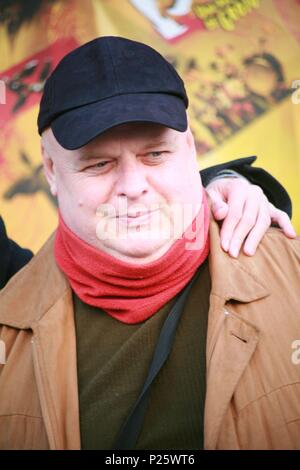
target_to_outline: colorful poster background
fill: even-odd
[[[6,223],[9,235],[19,243],[37,251],[56,226],[57,208],[44,179],[41,164],[39,137],[36,128],[38,105],[46,78],[63,55],[77,46],[101,35],[118,35],[145,42],[157,49],[175,66],[185,81],[190,99],[189,118],[196,140],[200,168],[231,159],[249,155],[258,155],[257,164],[271,172],[288,190],[292,198],[294,209],[293,222],[300,232],[300,51],[300,0],[214,0],[210,1],[190,0],[41,0],[34,2],[11,1],[5,3],[0,18],[0,211]]]

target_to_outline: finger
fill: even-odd
[[[270,214],[272,221],[273,222],[277,224],[283,231],[286,236],[290,238],[295,238],[297,234],[296,233],[289,217],[285,212],[280,210],[276,208],[273,204],[269,203]]]
[[[234,230],[230,244],[228,252],[232,257],[237,257],[240,251],[242,245],[249,233],[253,228],[257,222],[260,212],[267,212],[265,206],[267,205],[267,201],[262,203],[259,198],[255,197],[251,197],[246,200],[244,207],[243,214],[240,221]],[[269,224],[266,228],[264,225],[265,231],[267,228],[270,224],[271,220],[269,216]]]
[[[228,206],[227,204],[224,200],[222,195],[217,190],[211,189],[207,189],[207,193],[211,201],[211,208],[213,215],[216,220],[223,220],[226,216],[228,212]]]
[[[265,210],[261,210],[258,215],[257,220],[255,225],[249,233],[249,234],[244,245],[244,249],[243,250],[245,254],[252,257],[255,253],[259,244],[270,225],[271,221],[271,217],[270,217],[268,205],[266,205]]]
[[[221,245],[224,251],[228,251],[232,237],[234,231],[240,220],[241,220],[246,199],[245,192],[241,191],[232,190],[229,194],[228,199],[228,214],[223,222],[220,234]]]

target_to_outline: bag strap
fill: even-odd
[[[155,349],[149,371],[141,392],[122,427],[113,449],[118,449],[122,450],[129,449],[133,449],[136,443],[141,430],[148,403],[150,391],[150,387],[156,377],[166,361],[171,351],[174,341],[178,324],[182,314],[184,305],[189,292],[192,286],[198,277],[200,269],[183,290],[176,301],[166,319],[162,327]]]

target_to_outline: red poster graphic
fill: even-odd
[[[45,49],[33,55],[28,57],[21,62],[0,74],[0,80],[5,89],[3,104],[0,105],[0,128],[4,127],[7,122],[12,120],[20,113],[39,103],[43,89],[45,81],[48,76],[56,66],[62,57],[67,53],[77,47],[77,42],[72,38],[62,39],[56,41]]]

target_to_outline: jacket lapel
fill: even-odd
[[[205,408],[205,449],[216,449],[221,425],[237,385],[255,350],[259,340],[259,330],[255,325],[234,312],[234,308],[228,302],[232,300],[247,303],[266,297],[270,294],[255,272],[254,268],[253,259],[241,254],[239,259],[231,259],[220,247],[219,230],[216,223],[212,221],[210,229],[210,242],[211,246],[210,259],[210,271],[212,284],[207,337],[207,386]]]
[[[71,290],[68,290],[49,310],[45,316],[33,327],[33,338],[34,366],[44,420],[51,449],[70,449],[75,450],[80,449],[80,434],[76,353],[76,339],[73,315],[72,298]]]
[[[33,350],[34,371],[39,394],[39,399],[49,442],[50,449],[80,449],[80,432],[77,375],[76,340],[73,310],[72,293],[65,277],[56,265],[53,254],[53,235],[40,251],[25,268],[23,273],[18,273],[2,291],[4,295],[0,295],[1,308],[0,323],[14,328],[28,330],[33,332],[31,341]],[[26,300],[21,307],[19,299],[23,296]],[[15,294],[16,290],[21,294],[16,298]]]

